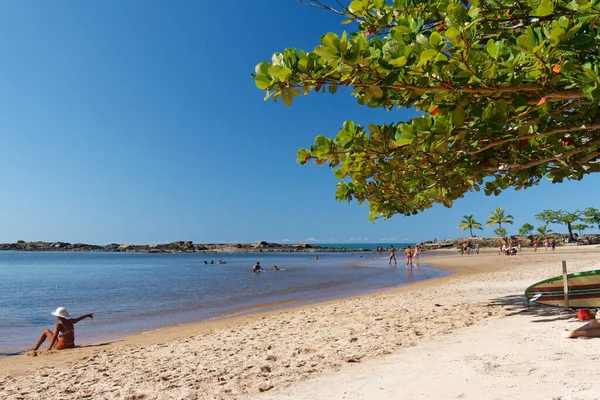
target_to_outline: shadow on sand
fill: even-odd
[[[108,345],[122,341],[123,340],[112,340],[114,341],[109,341],[107,342],[90,344],[78,345],[75,346],[75,349],[80,349],[99,347],[108,346]],[[14,352],[0,352],[0,357],[4,357],[17,356],[27,355],[29,352],[29,350],[22,350],[24,351]],[[44,349],[40,349],[41,352],[45,351]]]
[[[500,306],[505,308],[505,310],[510,311],[507,315],[509,317],[515,315],[528,315],[538,317],[541,317],[531,321],[534,323],[549,322],[563,320],[568,320],[576,318],[577,313],[575,310],[558,307],[553,307],[541,305],[534,302],[528,303],[526,297],[523,295],[510,295],[490,300],[490,306]]]

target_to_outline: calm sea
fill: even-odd
[[[170,325],[217,318],[252,312],[274,304],[286,302],[286,306],[295,305],[367,293],[408,284],[412,282],[442,276],[447,272],[430,268],[421,262],[420,268],[406,271],[399,256],[399,268],[388,268],[387,253],[214,253],[154,254],[132,253],[44,252],[19,252],[6,251],[0,253],[0,354],[7,355],[32,347],[44,328],[53,328],[56,319],[49,312],[59,306],[64,306],[75,316],[91,312],[95,313],[94,319],[80,322],[77,327],[77,344],[111,339]],[[266,272],[258,274],[252,272],[252,266],[259,260]],[[284,270],[275,272],[272,268],[275,264]],[[216,264],[219,259],[225,260],[227,264]]]

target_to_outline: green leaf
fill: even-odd
[[[539,5],[534,14],[535,16],[542,17],[548,16],[554,12],[555,5],[553,0],[541,0]]]
[[[371,97],[377,99],[383,98],[384,94],[382,90],[382,89],[376,86],[372,86],[374,87],[370,87],[367,89],[370,94]]]
[[[419,62],[417,66],[423,65],[424,64],[435,57],[438,53],[438,51],[433,49],[428,49],[424,51],[423,51],[420,56]]]
[[[306,164],[306,157],[309,157],[310,155],[309,151],[303,148],[302,148],[298,151],[297,156],[297,160],[295,161],[299,164],[303,165]]]
[[[526,50],[531,51],[535,48],[537,44],[535,40],[529,35],[520,35],[516,40],[517,44],[522,48]]]
[[[350,3],[349,8],[351,12],[361,12],[365,9],[364,8],[362,1],[359,0],[355,0]]]
[[[264,74],[260,73],[262,74],[257,74],[255,78],[255,82],[256,86],[260,89],[267,89],[270,87],[272,82],[268,75]]]
[[[556,27],[552,29],[550,36],[550,40],[555,44],[560,42],[565,36],[565,30],[560,27]]]
[[[285,82],[289,76],[292,72],[289,68],[275,65],[269,68],[269,74],[274,77],[280,80],[281,82]]]
[[[262,62],[258,64],[257,64],[255,68],[255,73],[258,74],[268,74],[268,70],[271,65],[269,62]]]
[[[447,40],[449,40],[452,44],[456,44],[461,39],[461,35],[460,31],[456,27],[452,26],[445,32],[445,36]]]
[[[397,40],[391,39],[393,40],[389,40],[384,44],[382,49],[384,57],[391,60],[396,59],[403,55],[405,45],[400,44]]]
[[[459,127],[463,125],[466,119],[466,113],[463,107],[459,105],[453,110],[452,118],[453,116],[453,122],[455,126]]]
[[[313,52],[324,58],[333,58],[338,57],[338,54],[329,48],[324,46],[316,46]]]
[[[574,35],[570,40],[569,39],[566,43],[567,45],[572,46],[583,49],[589,49],[590,46],[595,42],[594,38],[588,35],[584,34]]]
[[[496,43],[493,39],[489,39],[486,45],[486,50],[489,55],[493,58],[496,58],[497,56],[498,51],[498,47]]]
[[[432,47],[437,48],[440,43],[442,42],[442,38],[440,34],[436,32],[433,32],[430,36],[429,38],[429,42]]]
[[[332,50],[336,51],[339,49],[340,39],[335,33],[331,32],[329,32],[323,37],[321,41],[323,45]]]
[[[392,66],[399,67],[404,67],[406,64],[408,60],[407,57],[403,56],[400,57],[396,59],[388,61],[390,62],[388,63],[392,65]]]

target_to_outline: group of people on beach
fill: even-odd
[[[476,243],[474,248],[470,242],[464,242],[458,249],[458,254],[463,255],[470,255],[474,253],[479,254],[480,250],[479,245],[480,244]]]
[[[549,238],[544,238],[543,242],[542,242],[546,252],[547,252],[550,246],[552,251],[555,251],[556,245],[556,241],[554,237],[550,240],[547,239]],[[537,238],[533,240],[534,252],[538,252],[537,251],[539,245],[539,242]]]
[[[415,245],[413,250],[410,245],[404,250],[404,252],[406,259],[406,268],[413,268],[413,258],[418,260],[419,256],[421,250],[419,245]],[[389,265],[391,265],[393,260],[395,265],[397,265],[396,254],[396,250],[392,243],[390,246],[390,250]]]

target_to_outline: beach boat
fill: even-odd
[[[568,306],[573,309],[584,308],[600,308],[600,270],[592,270],[567,275],[568,287]],[[524,292],[528,302],[532,301],[549,306],[560,307],[565,307],[563,275],[544,280],[536,283],[528,287]]]

